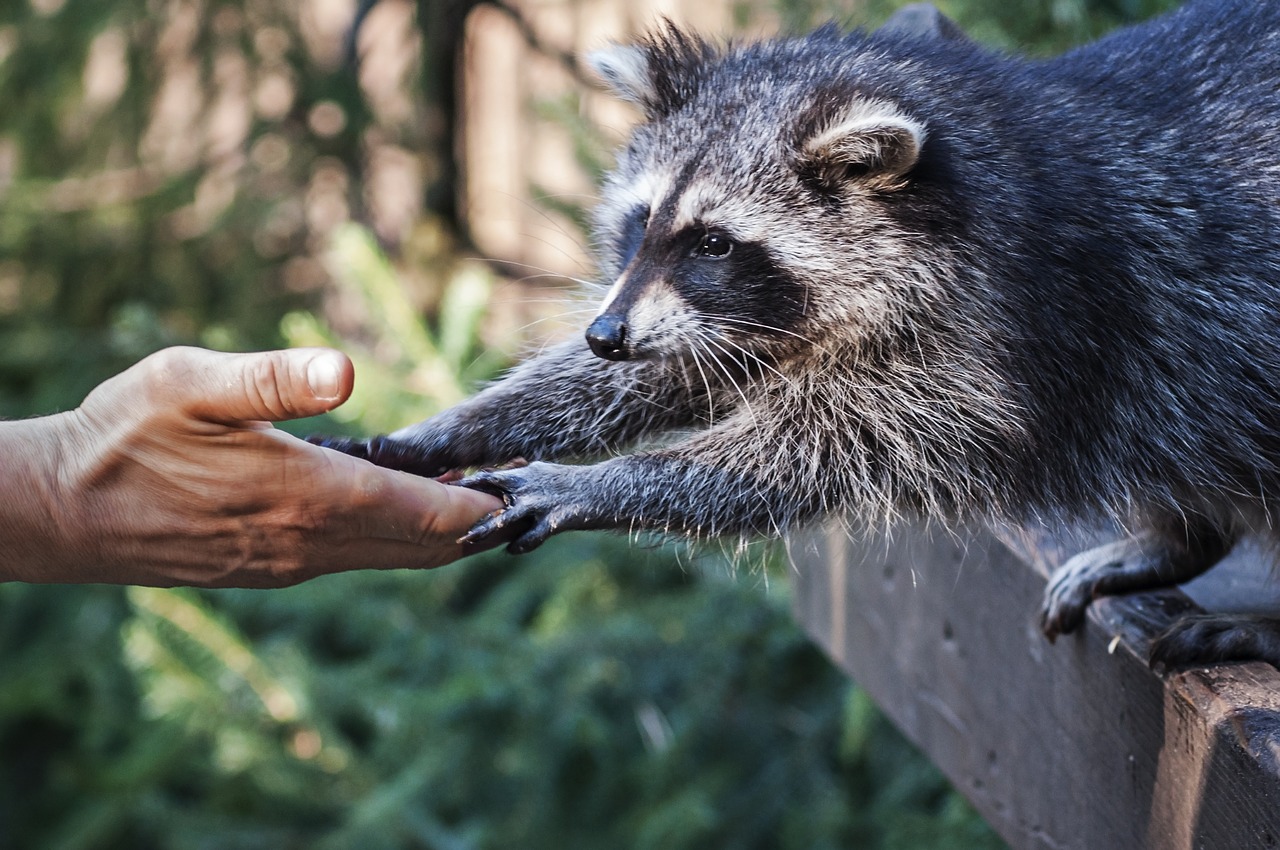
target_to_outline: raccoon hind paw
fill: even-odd
[[[1280,669],[1280,619],[1258,616],[1234,614],[1200,614],[1185,617],[1177,621],[1153,642],[1149,657],[1151,668],[1162,673],[1181,668],[1207,665],[1222,662],[1265,661]]]

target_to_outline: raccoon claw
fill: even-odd
[[[1280,620],[1256,616],[1221,614],[1189,615],[1176,622],[1153,642],[1149,656],[1149,663],[1152,669],[1161,674],[1174,669],[1195,666],[1202,666],[1220,662],[1262,660],[1280,668]]]
[[[507,551],[512,554],[525,554],[537,548],[557,530],[553,522],[546,518],[530,517],[530,511],[512,507],[501,509],[492,513],[472,527],[458,542],[464,545],[478,544],[496,537],[509,538],[514,532],[515,536],[507,545]],[[528,530],[518,530],[526,526]],[[533,527],[528,527],[531,520]]]
[[[1060,635],[1072,633],[1082,625],[1088,605],[1101,593],[1102,577],[1108,572],[1122,567],[1122,562],[1109,558],[1100,557],[1100,550],[1109,547],[1100,547],[1076,555],[1054,572],[1046,589],[1039,620],[1040,628],[1051,643]]]
[[[422,451],[409,444],[382,436],[360,439],[319,435],[310,435],[305,438],[306,442],[343,453],[391,469],[406,472],[424,477],[435,478],[445,475],[451,471],[452,467],[434,460],[430,453]]]
[[[1074,632],[1083,623],[1084,615],[1091,598],[1081,600],[1077,596],[1073,598],[1046,600],[1040,612],[1039,627],[1050,643],[1055,643],[1058,636]]]
[[[511,554],[524,554],[538,547],[551,536],[562,531],[592,527],[592,516],[586,509],[565,502],[570,491],[567,471],[574,468],[542,463],[534,463],[524,467],[480,472],[459,481],[457,485],[502,497],[505,507],[488,515],[469,530],[458,542],[465,544],[479,543],[496,537],[507,538],[516,535],[506,547]]]
[[[1056,570],[1050,578],[1041,608],[1040,627],[1051,643],[1060,635],[1072,633],[1083,624],[1088,606],[1097,598],[1123,592],[1148,588],[1170,583],[1161,576],[1160,565],[1166,562],[1162,552],[1142,537],[1119,540],[1078,553]]]

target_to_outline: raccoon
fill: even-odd
[[[423,476],[526,458],[526,466],[478,472],[460,483],[503,496],[507,507],[479,523],[464,540],[502,537],[517,554],[569,529],[649,529],[691,536],[772,535],[835,512],[873,526],[910,514],[956,523],[988,520],[1061,524],[1108,519],[1127,531],[1122,540],[1075,556],[1051,579],[1040,620],[1049,639],[1078,628],[1093,597],[1180,583],[1210,568],[1245,534],[1273,535],[1271,502],[1280,492],[1280,3],[1204,0],[1057,57],[1035,61],[990,52],[934,17],[869,33],[823,28],[806,36],[719,45],[669,25],[635,44],[609,47],[588,58],[600,80],[644,115],[607,178],[595,217],[595,239],[607,292],[583,339],[551,348],[452,410],[384,437],[318,442]],[[1280,662],[1280,624],[1215,619],[1178,624],[1153,649],[1155,663],[1176,664],[1249,656]]]

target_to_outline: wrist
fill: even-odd
[[[77,552],[76,541],[83,538],[71,517],[66,480],[76,427],[76,412],[69,412],[31,419],[0,422],[0,490],[19,495],[0,502],[0,540],[5,548],[0,567],[0,579],[44,583],[65,581],[84,554]]]

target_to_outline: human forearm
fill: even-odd
[[[0,493],[7,494],[0,503],[0,581],[50,582],[62,580],[76,558],[73,536],[66,535],[65,522],[59,505],[57,479],[64,439],[73,414],[65,413],[40,418],[0,422]]]

